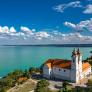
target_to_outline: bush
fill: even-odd
[[[38,73],[42,73],[42,70],[39,68],[30,67],[29,70],[29,71],[31,74]]]
[[[47,87],[49,86],[49,82],[47,80],[43,79],[44,80],[40,80],[37,84],[37,88],[36,86],[35,92],[47,92],[48,88]]]
[[[24,73],[26,73],[20,70],[15,70],[14,72],[10,73],[6,76],[0,79],[0,92],[6,92],[6,90],[14,86],[15,86],[15,85],[18,81],[19,77],[23,76]],[[26,74],[26,76],[27,76],[27,75]]]
[[[2,87],[1,89],[0,87],[0,92],[7,92],[7,88],[6,87]]]
[[[88,80],[88,81],[87,85],[91,87],[92,87],[92,80]]]
[[[23,77],[27,77],[29,79],[30,78],[30,74],[29,71],[25,70],[23,74]]]

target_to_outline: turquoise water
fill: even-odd
[[[35,46],[1,46],[0,49],[0,76],[3,76],[12,71],[16,69],[28,69],[30,67],[38,67],[46,61],[47,59],[52,58],[60,58],[67,59],[71,59],[71,55],[72,51],[74,48],[75,47],[56,47],[42,46],[44,47],[40,46],[42,47],[38,46],[39,47]],[[83,54],[83,59],[88,58],[86,57],[90,56],[90,52],[92,49],[92,48],[87,48],[89,47],[85,48],[84,47],[80,48],[80,49]]]

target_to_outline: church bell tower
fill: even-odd
[[[77,81],[81,80],[82,76],[82,55],[79,49],[79,47],[76,51],[75,48],[72,53],[71,59],[72,57],[71,63],[72,61],[71,66],[71,81],[74,82],[79,82]]]

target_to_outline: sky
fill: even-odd
[[[0,0],[0,45],[22,45],[41,44],[83,44],[81,43],[86,44],[92,43],[92,0]]]

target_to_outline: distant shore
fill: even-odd
[[[57,47],[92,47],[92,44],[34,44],[32,45],[0,45],[3,46],[44,46]]]

